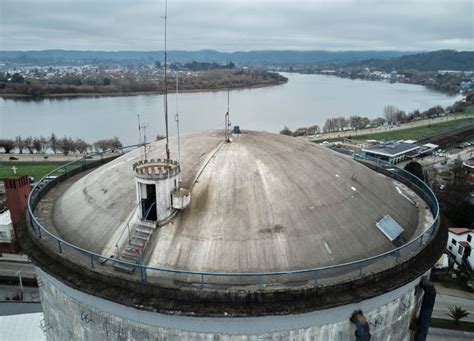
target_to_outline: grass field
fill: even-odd
[[[12,167],[15,166],[16,168],[16,175],[28,175],[33,176],[37,180],[41,179],[44,176],[50,172],[64,164],[65,163],[59,162],[25,162],[19,161],[17,162],[13,161],[8,162],[0,162],[0,179],[15,177]]]
[[[474,115],[474,105],[473,105],[466,107],[464,110],[463,114]]]
[[[474,118],[467,118],[451,121],[438,123],[429,125],[392,131],[370,134],[365,135],[353,136],[353,139],[358,140],[363,140],[374,139],[378,140],[389,139],[418,139],[421,137],[430,135],[442,132],[448,130],[462,127],[474,123]]]

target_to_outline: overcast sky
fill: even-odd
[[[474,0],[315,0],[311,1],[251,0],[168,0],[168,48],[184,50],[214,49],[222,51],[239,51],[268,49],[329,50],[432,50],[443,49],[474,50]],[[163,50],[163,31],[164,0],[0,0],[0,50],[30,50],[53,49],[93,50]]]

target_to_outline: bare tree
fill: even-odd
[[[88,143],[81,139],[76,139],[75,143],[74,141],[75,148],[80,154],[84,154],[88,149],[90,146]]]
[[[372,124],[376,126],[381,126],[385,124],[386,120],[384,118],[380,117],[377,118],[372,120]]]
[[[389,105],[384,107],[384,116],[386,119],[388,123],[388,124],[393,125],[395,118],[396,113],[400,111],[399,110],[396,106],[392,105]]]
[[[19,150],[19,153],[22,154],[23,154],[23,149],[26,147],[24,142],[20,135],[15,138],[15,148],[16,146]]]
[[[26,148],[29,152],[31,154],[33,154],[35,149],[34,146],[34,140],[32,136],[29,136],[23,140],[23,143]]]
[[[308,130],[310,135],[314,135],[320,133],[320,127],[317,125],[313,125],[309,127],[308,126]]]
[[[122,148],[123,146],[121,142],[117,136],[115,136],[111,141],[111,146],[112,152],[116,151]]]
[[[68,155],[70,152],[74,152],[75,151],[75,147],[74,142],[69,136],[69,138],[65,136],[61,139],[57,141],[57,149],[61,150],[62,151],[64,155]]]

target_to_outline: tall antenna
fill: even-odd
[[[142,142],[141,137],[141,129],[140,116],[141,115],[137,114],[138,120],[138,124],[139,140],[140,155],[140,159],[143,160]]]
[[[230,100],[229,102],[230,93],[228,89],[227,96],[227,111],[225,115],[225,125],[224,129],[225,135],[225,142],[230,142],[230,125],[229,110],[229,106]]]
[[[178,145],[178,163],[181,164],[180,157],[180,139],[179,120],[178,101],[179,86],[178,75],[176,77],[176,109],[175,120],[177,124]],[[181,173],[179,173],[179,184],[181,184]]]
[[[170,160],[169,142],[168,119],[168,105],[167,96],[168,92],[167,85],[167,0],[165,0],[165,6],[164,25],[165,23],[164,32],[164,106],[165,116],[166,138],[166,160]]]
[[[147,140],[146,129],[148,126],[147,124],[143,124],[142,123],[141,128],[143,131],[143,136],[144,154],[144,159],[147,160]]]

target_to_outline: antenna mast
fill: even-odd
[[[164,20],[165,24],[164,33],[164,106],[165,116],[166,138],[166,160],[170,160],[169,142],[168,119],[168,105],[167,96],[168,92],[167,87],[167,0],[165,0],[165,11]]]
[[[225,142],[230,142],[230,131],[229,126],[230,128],[229,110],[229,99],[230,93],[228,89],[227,98],[227,111],[225,115],[225,125],[224,129],[225,133]]]
[[[181,164],[180,157],[180,139],[179,120],[178,101],[179,86],[178,75],[176,77],[176,113],[175,118],[177,125],[178,145],[178,163]],[[181,184],[181,173],[179,173],[179,184]]]
[[[140,116],[141,115],[137,114],[138,120],[138,124],[139,140],[140,156],[141,160],[143,160],[142,142],[141,137],[141,129]]]
[[[147,124],[143,124],[142,126],[141,124],[141,129],[143,129],[144,133],[143,141],[144,147],[144,159],[147,160],[147,140],[146,129],[148,125]]]

